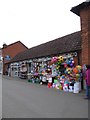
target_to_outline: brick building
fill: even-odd
[[[8,66],[11,59],[12,59],[19,53],[28,49],[22,42],[18,41],[9,45],[3,44],[2,52],[3,60],[3,74],[6,74],[7,71],[9,66]]]
[[[79,56],[78,59],[78,63],[81,65],[86,64],[90,64],[90,53],[89,55],[90,47],[90,1],[86,1],[74,7],[72,7],[71,11],[77,15],[80,16],[81,24],[81,31],[79,32],[74,33],[70,35],[65,36],[46,43],[32,48],[25,52],[24,54],[22,53],[15,57],[13,61],[22,60],[38,57],[52,55],[61,54],[66,53],[72,51],[76,51],[74,50],[78,51]],[[75,42],[79,43],[80,44],[76,44]],[[74,40],[77,39],[77,41]],[[75,47],[74,45],[75,43]]]
[[[12,60],[10,66],[11,64],[11,76],[16,76],[22,78],[27,78],[28,76],[28,74],[32,74],[34,73],[35,75],[36,79],[39,79],[39,77],[42,81],[44,79],[48,79],[48,76],[43,75],[43,69],[44,69],[45,74],[47,74],[45,71],[47,71],[48,70],[48,66],[52,67],[51,71],[53,72],[52,73],[48,75],[50,75],[52,76],[51,79],[54,80],[55,76],[52,75],[55,74],[57,74],[57,72],[55,73],[53,71],[57,71],[56,69],[58,68],[53,69],[53,65],[50,65],[50,62],[53,57],[58,56],[63,56],[65,62],[60,65],[58,65],[54,64],[58,67],[59,66],[60,68],[58,70],[60,73],[62,70],[62,74],[64,74],[63,70],[65,70],[64,65],[66,62],[70,62],[70,59],[73,59],[74,61],[74,66],[81,65],[81,31],[79,31],[56,39],[31,48],[27,50],[16,55]],[[81,84],[82,90],[83,88],[83,82],[82,80]],[[36,72],[37,73],[33,72],[33,70],[37,70],[36,71]],[[36,74],[37,74],[39,75],[36,76]],[[41,76],[43,78],[41,79]],[[73,65],[71,68],[72,69]],[[45,69],[44,68],[45,66]],[[57,75],[56,76],[57,78]]]
[[[41,44],[37,46],[31,48],[25,51],[18,54],[13,58],[11,62],[15,62],[27,60],[39,58],[51,56],[50,57],[56,56],[54,55],[58,55],[62,54],[60,55],[65,54],[67,54],[71,52],[77,52],[77,57],[75,58],[76,64],[81,64],[80,55],[81,57],[81,31],[79,31],[74,33],[61,37],[62,38],[58,38],[54,40],[50,41],[46,43]]]
[[[60,56],[64,56],[64,58],[69,59],[70,56],[73,57],[74,61],[75,61],[75,65],[73,66],[79,65],[90,64],[90,53],[89,55],[90,47],[90,4],[89,0],[88,2],[86,1],[72,8],[71,11],[77,15],[80,16],[81,24],[81,31],[76,32],[65,36],[48,42],[34,47],[27,50],[18,54],[12,59],[11,64],[12,65],[11,68],[14,64],[21,65],[23,62],[24,64],[22,66],[24,65],[24,69],[26,67],[28,68],[26,73],[24,74],[24,72],[22,73],[23,75],[33,72],[32,71],[32,66],[35,70],[36,68],[37,67],[37,71],[40,66],[36,66],[37,65],[38,65],[41,59],[42,64],[41,62],[40,64],[46,65],[48,63],[43,64],[45,62],[46,62],[52,58],[52,57],[62,55]],[[83,87],[83,80],[82,82],[82,89]],[[33,64],[35,64],[34,68],[33,65]],[[13,73],[12,75],[14,75]],[[18,73],[17,75],[19,75]]]
[[[72,8],[71,11],[77,15],[80,16],[81,24],[81,35],[82,39],[81,44],[81,61],[82,65],[85,64],[89,64],[90,66],[90,0],[85,2],[84,2]]]

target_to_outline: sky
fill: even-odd
[[[24,44],[29,48],[33,47],[38,45],[55,39],[72,33],[77,31],[81,30],[80,21],[80,17],[70,11],[72,7],[73,7],[85,1],[86,0],[0,0],[0,47],[2,47],[3,43],[6,43],[8,45],[17,41],[21,41]]]

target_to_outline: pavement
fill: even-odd
[[[3,76],[2,87],[2,114],[3,118],[88,118],[88,100],[84,100],[83,98],[85,97],[85,91],[81,91],[83,92],[77,94],[54,89],[55,88],[47,88],[47,86],[46,85],[42,85],[33,83],[26,82],[28,81],[24,79],[10,77],[6,76]]]

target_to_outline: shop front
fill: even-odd
[[[78,53],[76,52],[72,52],[70,53],[59,55],[46,57],[30,59],[31,60],[23,61],[18,63],[18,76],[21,78],[27,78],[28,80],[28,82],[44,84],[46,84],[48,88],[53,88],[57,89],[71,92],[78,93],[81,91],[82,72],[81,66],[79,65],[78,64]],[[21,77],[22,76],[24,77]]]

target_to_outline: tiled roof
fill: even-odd
[[[90,1],[85,1],[87,2],[84,2],[74,7],[72,7],[71,11],[77,15],[80,16],[80,10],[86,8],[90,6]]]
[[[25,51],[20,53],[13,58],[15,59],[12,59],[12,63],[13,62],[24,60],[28,60],[29,59],[42,57],[46,56],[50,56],[54,55],[61,54],[65,53],[70,52],[81,50],[81,32],[79,31],[80,32],[76,32],[65,36],[60,38],[58,38],[54,40],[50,41],[46,43],[44,43],[40,45],[33,47]]]
[[[1,49],[4,49],[8,47],[12,46],[18,43],[22,44],[27,50],[28,48],[28,47],[24,45],[21,41],[17,41],[11,44],[5,46],[7,47],[3,48]]]

